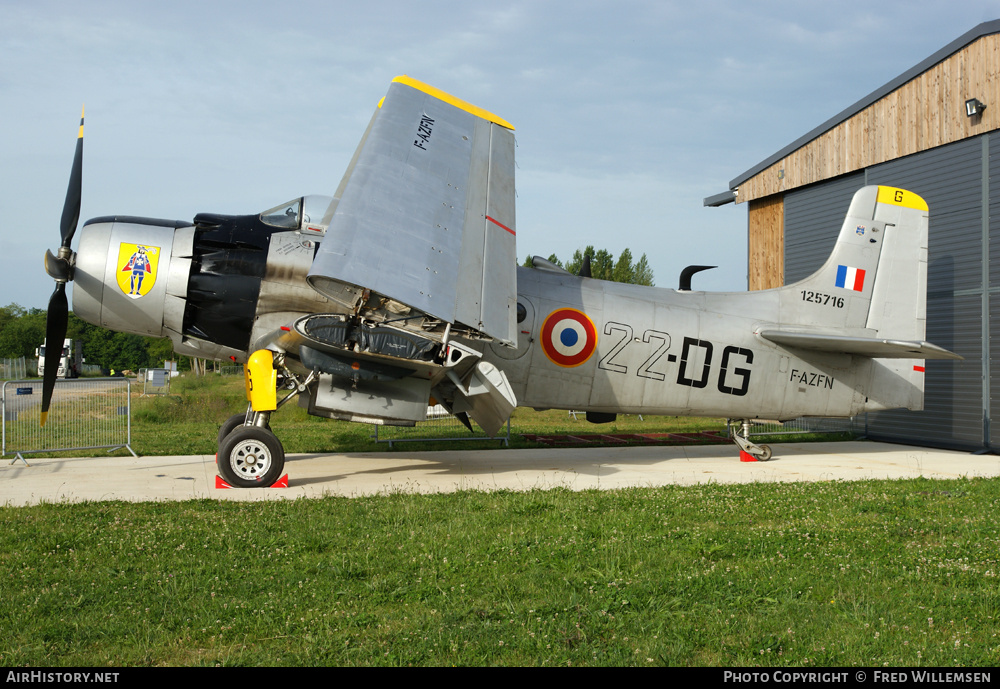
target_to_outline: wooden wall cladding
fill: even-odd
[[[751,201],[748,214],[749,219],[748,242],[748,290],[767,289],[782,286],[784,271],[784,216],[783,197],[779,195],[768,198]]]
[[[737,202],[752,201],[991,131],[1000,128],[1000,34],[991,34],[977,40],[930,68],[873,104],[821,135],[740,185]],[[981,116],[971,117],[966,116],[965,101],[975,97],[987,105]]]

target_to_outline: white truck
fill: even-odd
[[[75,378],[79,377],[83,361],[82,352],[82,341],[66,338],[64,343],[57,374],[57,378]],[[38,359],[38,373],[40,377],[44,376],[46,343],[41,346],[35,352]]]

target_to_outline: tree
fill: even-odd
[[[620,255],[618,260],[615,264],[613,270],[613,275],[612,279],[617,282],[622,282],[627,283],[631,282],[634,275],[634,268],[631,251],[626,247]]]
[[[13,321],[23,316],[27,313],[24,308],[14,303],[12,303],[4,307],[0,307],[0,333]]]
[[[170,339],[149,337],[125,333],[117,333],[85,322],[70,311],[68,316],[66,337],[83,342],[83,356],[86,363],[98,365],[107,370],[137,370],[141,368],[161,366],[164,360],[176,359],[181,370],[189,368],[189,357],[174,355]],[[36,349],[45,341],[47,312],[37,308],[27,309],[13,303],[0,308],[0,358],[34,357]]]
[[[644,253],[633,269],[633,275],[632,284],[654,286],[653,272],[648,262],[646,255]]]
[[[9,358],[33,357],[37,348],[42,345],[45,339],[45,312],[34,308],[26,310],[14,303],[0,309],[0,357]]]
[[[153,362],[148,349],[149,343],[157,340],[133,334],[112,331],[102,328],[92,326],[84,337],[84,356],[88,364],[99,364],[103,369],[119,371],[126,370],[134,371],[152,366]]]
[[[630,249],[625,248],[616,261],[612,253],[605,249],[597,250],[591,245],[575,251],[572,258],[564,265],[553,255],[549,260],[563,267],[572,274],[578,274],[586,256],[590,256],[592,278],[632,284],[654,286],[653,272],[649,265],[647,257],[644,253],[639,261],[634,263]],[[530,266],[530,259],[525,265]]]
[[[158,368],[162,366],[164,361],[175,360],[179,357],[173,352],[173,342],[168,338],[145,338],[148,340],[147,345],[147,350],[150,362],[149,367]]]

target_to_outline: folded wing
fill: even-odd
[[[379,108],[338,191],[339,201],[307,278],[313,289],[351,309],[381,297],[407,308],[397,310],[405,316],[414,312],[472,331],[511,346],[516,342],[516,270],[513,127],[499,117],[408,77],[396,77]]]

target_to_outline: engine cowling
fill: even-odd
[[[219,318],[205,317],[195,290],[191,288],[192,280],[197,281],[201,263],[196,244],[196,225],[189,222],[122,216],[110,216],[91,219],[82,229],[76,258],[73,303],[75,313],[84,320],[117,331],[155,337],[170,337],[176,351],[194,356],[216,358],[243,356],[253,316],[259,279],[252,275],[233,275],[233,283],[201,300],[225,301],[230,288],[249,285],[249,299],[241,300],[242,309],[234,303],[230,315],[239,321],[231,328],[237,335],[228,339],[199,337],[198,323]]]
[[[118,331],[157,337],[167,336],[166,329],[182,332],[183,302],[186,295],[194,227],[186,222],[115,216],[92,219],[82,229],[76,259],[73,302],[74,312],[86,321]],[[182,303],[168,305],[168,295],[173,296]]]

